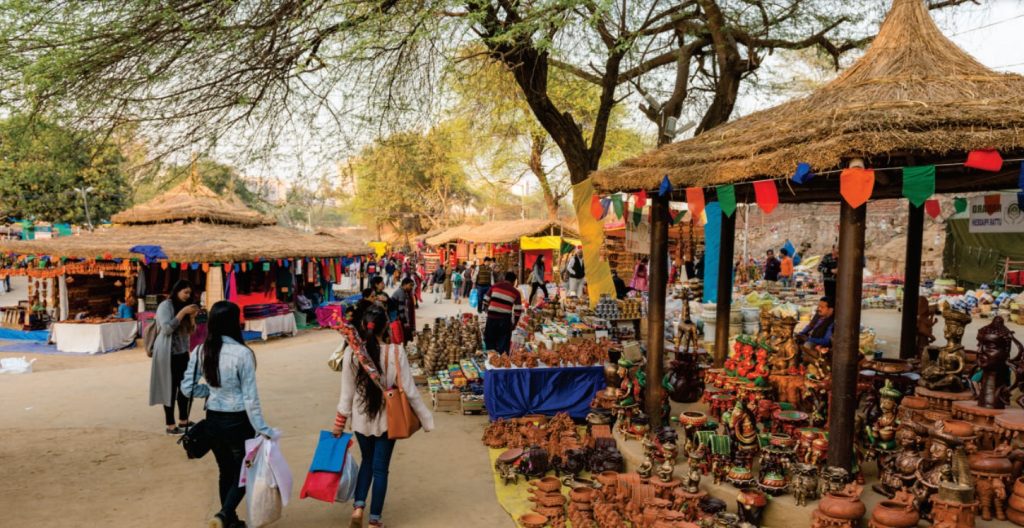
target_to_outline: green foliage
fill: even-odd
[[[466,175],[458,155],[463,130],[451,123],[443,123],[426,133],[402,132],[391,135],[364,149],[353,164],[357,192],[352,205],[362,221],[374,227],[390,225],[402,232],[409,232],[432,228],[454,219],[449,213],[458,206],[465,206],[471,198]]]
[[[209,158],[204,157],[196,160],[196,170],[202,183],[218,194],[234,193],[243,203],[252,208],[264,212],[268,212],[268,205],[259,195],[248,188],[240,173],[235,167],[215,161]],[[147,181],[140,182],[135,188],[135,201],[139,203],[147,201],[179,184],[192,175],[193,168],[190,164],[166,166],[159,176]]]
[[[22,115],[16,115],[0,122],[0,214],[11,217],[56,222],[86,223],[85,205],[81,197],[74,189],[93,187],[88,196],[91,219],[96,223],[125,208],[130,202],[130,192],[121,168],[123,158],[115,146],[96,139],[97,135],[91,132],[74,130]]]

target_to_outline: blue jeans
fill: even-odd
[[[483,301],[485,296],[491,290],[491,285],[477,285],[476,288],[478,292],[478,304],[476,309],[478,314],[483,312],[484,305]]]
[[[387,434],[380,436],[364,436],[356,431],[355,436],[359,445],[362,456],[354,496],[354,507],[365,507],[366,499],[372,485],[373,499],[370,509],[369,521],[380,520],[382,513],[387,490],[387,483],[390,461],[396,441],[388,439]]]

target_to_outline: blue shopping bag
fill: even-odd
[[[319,440],[316,448],[311,466],[309,471],[322,471],[336,473],[340,473],[343,465],[348,447],[353,437],[352,433],[345,433],[336,439],[330,431],[321,431]]]
[[[480,295],[478,289],[474,288],[471,292],[469,298],[469,306],[476,309],[480,301]]]

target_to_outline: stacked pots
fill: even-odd
[[[1006,515],[1007,519],[1017,525],[1024,526],[1024,477],[1020,477],[1014,482],[1012,488],[1012,495],[1010,495]]]

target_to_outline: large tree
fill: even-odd
[[[89,219],[94,222],[107,219],[131,203],[131,192],[122,171],[123,156],[115,146],[98,138],[93,131],[80,131],[60,126],[41,119],[31,119],[23,115],[17,115],[0,121],[0,216],[55,222],[87,223],[86,200],[88,200]],[[75,189],[87,190],[85,197]]]
[[[167,164],[160,166],[155,175],[146,178],[137,182],[135,186],[135,202],[144,202],[179,184],[191,176],[194,171],[202,183],[218,194],[230,193],[235,195],[245,204],[254,209],[265,212],[269,211],[269,206],[258,193],[258,190],[250,189],[239,170],[234,166],[203,156],[187,164]]]

